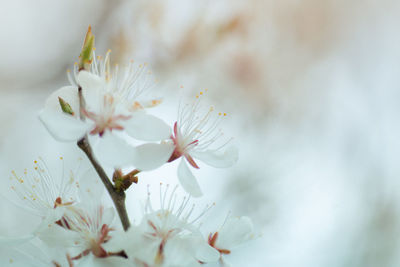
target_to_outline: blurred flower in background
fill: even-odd
[[[113,52],[113,63],[125,64],[125,58],[140,62],[148,62],[163,86],[164,106],[155,108],[164,112],[164,119],[172,125],[181,95],[194,95],[207,87],[209,104],[229,115],[225,121],[240,151],[239,163],[228,172],[210,169],[198,176],[201,187],[209,190],[209,199],[219,206],[253,218],[256,227],[263,233],[253,245],[241,248],[246,253],[229,260],[237,266],[333,266],[398,266],[400,261],[398,254],[400,165],[398,161],[400,148],[399,100],[400,38],[397,31],[400,25],[400,3],[394,0],[372,1],[264,0],[208,1],[158,0],[118,1],[56,1],[5,1],[0,12],[0,30],[2,34],[0,72],[1,98],[0,167],[3,179],[8,179],[10,169],[22,170],[39,155],[55,157],[62,153],[80,157],[79,149],[52,140],[37,118],[37,114],[48,95],[67,82],[65,71],[77,57],[87,25],[91,24],[97,37],[97,50],[102,54],[110,47]],[[11,236],[29,222],[19,220],[23,214],[17,209],[7,211],[2,202],[0,224],[0,233]],[[164,169],[142,179],[152,184],[151,175],[159,175],[167,180],[176,172]],[[8,188],[1,188],[0,192],[7,197]],[[134,188],[127,196],[137,194]]]

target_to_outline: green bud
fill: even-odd
[[[70,104],[60,97],[58,97],[59,101],[59,103],[63,112],[71,115],[74,115],[74,112],[71,107]]]
[[[86,34],[81,53],[79,59],[79,70],[89,70],[90,66],[92,62],[92,53],[94,46],[94,35],[93,35],[91,30],[91,26],[90,25]]]

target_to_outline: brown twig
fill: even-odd
[[[125,200],[126,196],[124,191],[117,191],[114,186],[111,182],[104,170],[100,165],[95,158],[93,154],[92,149],[88,141],[87,136],[78,141],[77,146],[83,150],[95,169],[113,201],[116,208],[122,224],[125,231],[130,227],[130,223],[126,209],[125,204]]]

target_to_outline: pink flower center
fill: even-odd
[[[131,118],[131,116],[121,115],[115,115],[115,106],[114,97],[110,95],[105,95],[103,103],[103,109],[101,113],[96,113],[88,111],[84,109],[82,111],[84,115],[95,123],[95,127],[89,133],[93,135],[99,134],[101,137],[108,129],[111,133],[113,129],[118,130],[124,130],[123,126],[121,125],[121,121],[127,120]]]
[[[190,154],[188,153],[190,149],[198,144],[198,140],[195,140],[187,144],[186,144],[180,140],[180,136],[178,133],[178,129],[177,122],[175,122],[173,135],[171,135],[171,138],[175,146],[175,148],[171,156],[167,162],[171,162],[181,157],[182,156],[184,156],[189,163],[189,164],[195,168],[199,169],[198,165],[196,163]]]

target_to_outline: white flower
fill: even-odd
[[[19,176],[14,170],[10,178],[11,188],[17,195],[21,201],[16,204],[36,215],[53,222],[61,218],[65,208],[77,202],[78,198],[78,191],[79,183],[77,178],[77,174],[79,169],[79,163],[76,170],[67,172],[64,169],[64,162],[60,171],[59,169],[60,174],[56,176],[51,173],[43,159],[40,158],[34,161],[35,166],[33,171],[29,171],[25,169],[23,176]],[[61,156],[61,161],[64,161]]]
[[[177,266],[201,266],[200,262],[214,262],[218,260],[219,255],[217,251],[210,246],[204,241],[198,228],[195,224],[209,208],[208,207],[194,219],[190,219],[194,209],[194,206],[189,207],[190,197],[185,197],[177,205],[176,187],[167,198],[169,185],[163,193],[161,187],[160,192],[161,208],[157,210],[152,209],[149,196],[146,204],[145,213],[139,225],[131,227],[128,231],[125,239],[122,243],[126,252],[130,259],[134,259],[135,263],[140,266]]]
[[[114,215],[114,208],[109,208],[105,209],[101,204],[96,204],[93,199],[92,203],[83,203],[79,206],[70,207],[64,214],[61,220],[53,227],[53,231],[49,232],[48,236],[62,236],[66,241],[64,246],[69,247],[70,261],[78,264],[75,266],[108,266],[112,265],[119,266],[122,264],[128,264],[122,251],[113,250],[113,246],[106,246],[112,237],[112,232],[116,231],[112,226]],[[56,239],[53,240],[47,239],[47,244],[57,246],[59,241]]]
[[[238,156],[237,148],[233,146],[228,146],[230,140],[224,140],[222,131],[218,128],[222,117],[226,116],[226,113],[216,113],[213,108],[205,109],[200,104],[200,99],[204,92],[201,92],[194,103],[179,107],[178,118],[174,125],[172,134],[169,141],[158,144],[147,144],[137,147],[137,151],[133,162],[136,167],[141,170],[150,170],[158,167],[166,161],[171,162],[179,158],[182,158],[178,168],[178,178],[183,188],[194,197],[200,197],[202,192],[196,179],[188,167],[187,163],[198,170],[199,166],[195,160],[199,160],[213,167],[222,168],[228,167],[236,163]]]
[[[99,140],[113,149],[108,159],[113,162],[121,164],[129,157],[131,150],[126,148],[127,143],[110,133],[124,131],[133,138],[145,141],[157,141],[168,138],[170,134],[170,128],[160,119],[145,113],[144,108],[155,106],[161,102],[157,99],[149,100],[142,99],[154,85],[155,81],[151,73],[144,64],[134,68],[133,61],[120,72],[117,64],[111,71],[109,51],[104,59],[94,56],[90,71],[78,71],[76,65],[74,71],[74,78],[70,77],[70,82],[74,85],[63,87],[55,92],[47,99],[44,110],[38,116],[55,139],[62,141],[77,141],[86,134],[103,137]],[[80,111],[78,89],[81,85],[83,98],[85,102],[85,108]],[[86,121],[80,120],[79,115],[81,111]],[[61,104],[65,107],[63,111]]]
[[[225,265],[231,265],[224,260],[223,260],[222,256],[231,254],[232,249],[234,249],[238,246],[245,242],[254,238],[254,231],[252,222],[250,218],[244,216],[242,217],[234,217],[228,216],[226,220],[220,229],[216,232],[209,235],[208,241],[209,245],[213,247],[218,250],[221,256],[220,261],[222,263]]]

